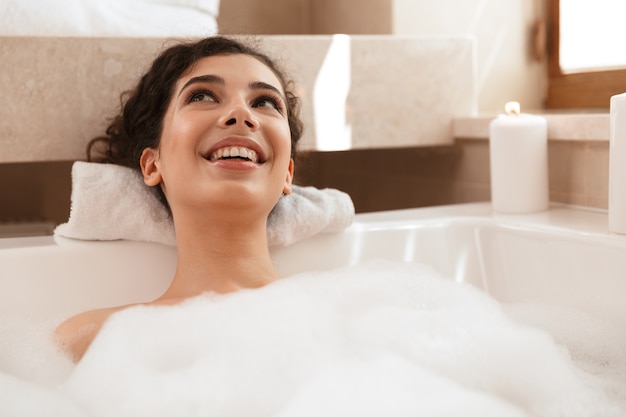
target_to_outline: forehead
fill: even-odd
[[[244,54],[226,54],[204,57],[198,60],[177,82],[177,89],[179,89],[189,80],[195,77],[203,75],[216,75],[224,79],[227,84],[232,83],[242,83],[247,85],[253,82],[261,81],[274,86],[280,91],[284,93],[282,83],[275,73],[266,65],[255,57]]]

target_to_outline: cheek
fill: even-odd
[[[290,157],[291,151],[291,133],[289,125],[287,121],[283,122],[276,128],[277,134],[278,139],[279,137],[279,144],[276,144],[282,149],[286,149]]]
[[[165,120],[160,141],[160,146],[166,154],[179,151],[180,150],[194,144],[197,137],[200,124],[195,120],[189,117],[172,117]]]

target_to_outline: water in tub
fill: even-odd
[[[587,317],[534,309],[523,306],[503,306],[478,289],[443,278],[427,265],[373,261],[328,272],[303,273],[278,281],[263,288],[224,295],[205,294],[175,306],[161,307],[139,306],[118,312],[106,323],[81,361],[75,366],[51,341],[52,330],[63,316],[37,320],[3,316],[0,331],[0,416],[282,416],[558,416],[624,416],[626,411],[624,342],[609,339],[616,331]],[[546,320],[555,324],[556,337],[525,323],[540,325]],[[571,335],[571,328],[587,326],[589,342]]]

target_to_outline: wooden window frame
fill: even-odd
[[[569,73],[563,73],[559,60],[560,25],[559,0],[549,0],[549,7],[548,34],[549,38],[548,51],[548,86],[546,108],[551,109],[609,109],[610,96],[626,92],[626,69],[622,69]]]

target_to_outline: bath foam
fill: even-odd
[[[32,317],[14,316],[3,314],[0,318],[0,375],[2,373],[46,387],[54,387],[68,377],[74,367],[73,363],[55,342],[52,336],[52,330],[67,317],[66,313],[55,317]]]
[[[626,367],[620,344],[611,349],[602,347],[613,342],[614,328],[598,329],[598,321],[568,312],[524,306],[504,306],[475,288],[445,279],[425,265],[379,261],[322,273],[308,273],[286,278],[264,288],[225,295],[206,294],[171,307],[135,307],[116,314],[107,322],[81,362],[75,367],[60,356],[49,335],[62,318],[47,318],[36,324],[17,318],[0,322],[0,393],[12,401],[0,401],[0,416],[182,416],[231,415],[290,417],[367,415],[550,416],[623,416],[626,409]],[[584,326],[583,332],[576,332],[576,324]],[[549,330],[551,335],[528,324]]]
[[[626,332],[622,325],[605,320],[601,320],[588,314],[581,310],[548,305],[528,304],[505,304],[503,307],[508,316],[521,323],[545,330],[552,335],[558,344],[566,347],[574,363],[581,369],[600,378],[595,380],[595,385],[604,386],[604,390],[624,405],[624,411],[626,415]]]
[[[4,373],[0,371],[0,393],[1,397],[0,410],[0,415],[10,417],[87,417],[84,413],[75,403],[72,399],[59,395],[57,390]]]
[[[378,357],[365,361],[361,359],[348,359],[329,363],[317,370],[313,378],[305,383],[296,395],[276,417],[300,417],[389,416],[415,416],[419,409],[420,415],[434,416],[443,415],[474,416],[478,417],[491,416],[521,417],[527,415],[518,408],[487,395],[465,389],[449,379],[443,378],[396,356],[382,354]]]
[[[370,411],[390,415],[465,415],[618,416],[624,413],[624,403],[613,398],[598,378],[574,366],[567,349],[555,343],[548,333],[510,320],[499,304],[477,289],[445,279],[426,266],[378,261],[328,272],[299,274],[259,289],[224,295],[203,295],[173,307],[136,307],[113,315],[62,388],[59,394],[71,399],[90,416],[244,415],[248,416],[365,415]]]

